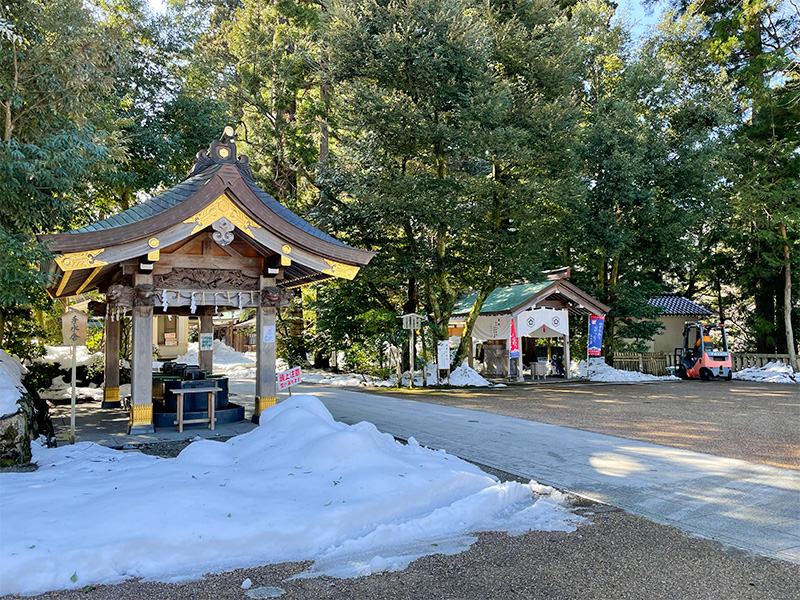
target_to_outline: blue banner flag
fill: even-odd
[[[588,345],[588,356],[601,356],[601,350],[604,325],[604,316],[591,315],[589,322]]]

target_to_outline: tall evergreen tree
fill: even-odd
[[[744,266],[738,282],[754,308],[747,326],[755,334],[754,347],[759,352],[789,351],[794,357],[797,341],[793,340],[799,317],[792,290],[797,284],[800,204],[796,183],[799,175],[797,131],[800,127],[800,114],[796,108],[800,99],[798,50],[800,46],[800,8],[790,0],[756,0],[707,2],[682,0],[673,3],[676,15],[695,15],[704,23],[703,49],[734,81],[739,110],[739,121],[736,128],[738,156],[732,164],[728,180],[732,220],[730,246],[735,249],[736,262]]]
[[[354,0],[333,4],[327,34],[330,46],[330,67],[337,90],[339,151],[334,154],[332,168],[323,182],[329,189],[326,219],[356,242],[379,251],[365,278],[371,278],[384,306],[393,305],[402,312],[412,312],[423,306],[437,338],[446,338],[448,322],[456,299],[470,287],[480,291],[468,325],[470,329],[486,297],[496,286],[520,278],[536,278],[543,253],[541,222],[532,216],[553,200],[555,155],[552,132],[560,133],[570,101],[551,60],[537,61],[560,47],[552,26],[558,20],[558,10],[546,3],[526,5],[528,24],[494,10],[447,0],[419,0],[378,4]],[[467,345],[459,349],[457,360],[465,358]]]
[[[56,2],[40,2],[36,0],[13,0],[0,5],[0,99],[2,126],[0,145],[0,318],[0,344],[5,331],[4,313],[16,305],[46,304],[46,297],[40,285],[46,276],[36,266],[48,253],[33,238],[38,233],[61,230],[69,225],[81,201],[79,197],[97,163],[109,159],[108,135],[93,126],[93,118],[100,109],[99,100],[113,87],[114,55],[100,36],[89,9],[79,0],[60,0]]]

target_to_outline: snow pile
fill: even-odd
[[[366,379],[359,374],[333,374],[322,371],[303,372],[303,383],[317,383],[339,387],[381,387],[388,388],[397,387],[397,376],[393,375],[385,380],[375,380],[368,377]],[[450,385],[454,387],[505,387],[504,384],[492,384],[465,363],[450,373]],[[437,365],[432,363],[428,363],[426,369],[427,386],[437,385],[436,373]],[[414,386],[423,388],[423,379],[421,371],[415,371],[414,378]],[[407,371],[401,375],[401,387],[408,387],[411,374]],[[447,378],[443,377],[439,382],[442,386],[447,384]]]
[[[505,387],[505,384],[493,384],[485,379],[476,371],[468,366],[466,360],[461,366],[451,371],[450,376],[449,385],[453,387]],[[437,365],[430,363],[427,366],[427,384],[430,386],[437,385],[436,373]],[[392,376],[387,381],[371,384],[377,387],[396,387],[396,377]],[[401,387],[407,387],[409,382],[409,373],[405,372],[401,379]],[[414,385],[418,387],[423,387],[423,382],[421,374],[414,377]],[[448,385],[448,380],[445,374],[438,382],[442,385]]]
[[[52,382],[49,388],[40,391],[39,396],[43,399],[58,404],[71,401],[71,383],[66,382],[63,376],[58,376]],[[80,400],[103,401],[103,387],[90,382],[89,386],[76,386],[76,399]],[[120,398],[125,398],[130,396],[131,384],[123,384],[119,386],[119,394]]]
[[[302,372],[302,379],[303,383],[318,383],[326,385],[330,385],[336,387],[358,387],[368,385],[360,374],[335,374],[318,371],[313,372]]]
[[[47,389],[40,392],[40,398],[57,402],[71,401],[71,383],[66,383],[63,376],[58,376],[52,382],[51,386]],[[102,401],[103,397],[103,388],[94,384],[87,386],[76,386],[76,398]]]
[[[451,372],[450,379],[450,384],[453,386],[464,387],[468,386],[477,387],[487,387],[493,385],[473,369],[469,367],[466,361],[463,364]]]
[[[587,365],[586,360],[581,360],[577,362],[573,359],[570,364],[570,372],[572,376],[576,378],[584,378],[588,375],[586,373]]]
[[[607,382],[612,383],[662,381],[680,381],[679,378],[672,376],[657,376],[634,371],[618,370],[605,363],[604,359],[600,358],[591,358],[589,365],[589,380],[595,382]],[[585,370],[585,362],[583,368]]]
[[[12,415],[18,412],[19,408],[17,401],[27,391],[22,384],[22,378],[27,372],[27,370],[16,357],[12,356],[0,348],[0,416]]]
[[[316,560],[312,573],[355,576],[375,571],[402,569],[419,556],[441,552],[442,546],[453,552],[465,549],[476,539],[468,533],[484,530],[502,530],[518,533],[533,529],[572,531],[582,519],[570,513],[554,498],[534,499],[531,486],[512,482],[500,483],[474,466],[444,452],[423,448],[412,439],[404,446],[366,421],[350,426],[335,421],[317,397],[298,394],[263,412],[260,427],[226,442],[195,441],[173,460],[117,451],[86,442],[52,449],[34,445],[35,472],[0,474],[0,523],[7,534],[0,537],[0,594],[37,594],[51,590],[122,581],[131,577],[175,581],[214,572],[287,561]],[[125,519],[118,511],[123,505],[134,511]]]
[[[223,370],[227,367],[238,365],[245,365],[252,364],[256,361],[250,358],[228,346],[222,340],[214,339],[212,348],[214,369],[218,367]],[[176,363],[183,363],[193,365],[199,364],[199,345],[196,341],[188,344],[187,353],[174,359]]]
[[[255,380],[257,369],[255,364],[255,358],[251,359],[245,355],[252,362],[243,364],[217,364],[216,359],[214,362],[214,370],[216,373],[223,374],[230,379],[242,379]],[[279,357],[276,361],[276,371],[280,372],[288,369],[288,363],[283,359]]]
[[[68,371],[72,368],[72,346],[45,346],[46,353],[41,357],[36,359],[36,362],[56,364],[63,370]],[[86,346],[75,346],[76,352],[76,366],[79,367],[83,366],[88,367],[95,365],[101,365],[103,361],[103,353],[90,353]]]
[[[777,361],[773,361],[762,367],[750,367],[733,373],[733,379],[774,383],[800,383],[800,377],[795,373],[790,365]]]

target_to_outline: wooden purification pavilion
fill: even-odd
[[[237,156],[232,127],[227,127],[221,139],[199,153],[190,175],[178,185],[130,209],[68,233],[38,236],[56,256],[43,268],[55,275],[48,291],[56,299],[96,290],[107,295],[104,308],[106,336],[104,407],[119,406],[119,376],[120,316],[130,313],[132,320],[132,382],[129,433],[153,432],[152,366],[154,310],[169,315],[199,315],[201,333],[212,333],[212,314],[225,309],[257,308],[257,361],[255,421],[264,409],[276,403],[276,310],[290,301],[294,288],[333,277],[352,279],[374,254],[347,246],[297,216],[257,186],[245,156]],[[212,371],[212,350],[200,350],[200,369]]]

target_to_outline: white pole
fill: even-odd
[[[586,371],[586,379],[590,379],[589,366],[590,359],[589,352],[589,346],[590,338],[589,338],[591,327],[590,322],[591,324],[591,313],[587,317],[587,338]]]
[[[76,421],[76,345],[71,346],[72,352],[71,373],[72,377],[71,396],[71,407],[70,430],[70,444],[74,444],[76,439],[75,431]]]

